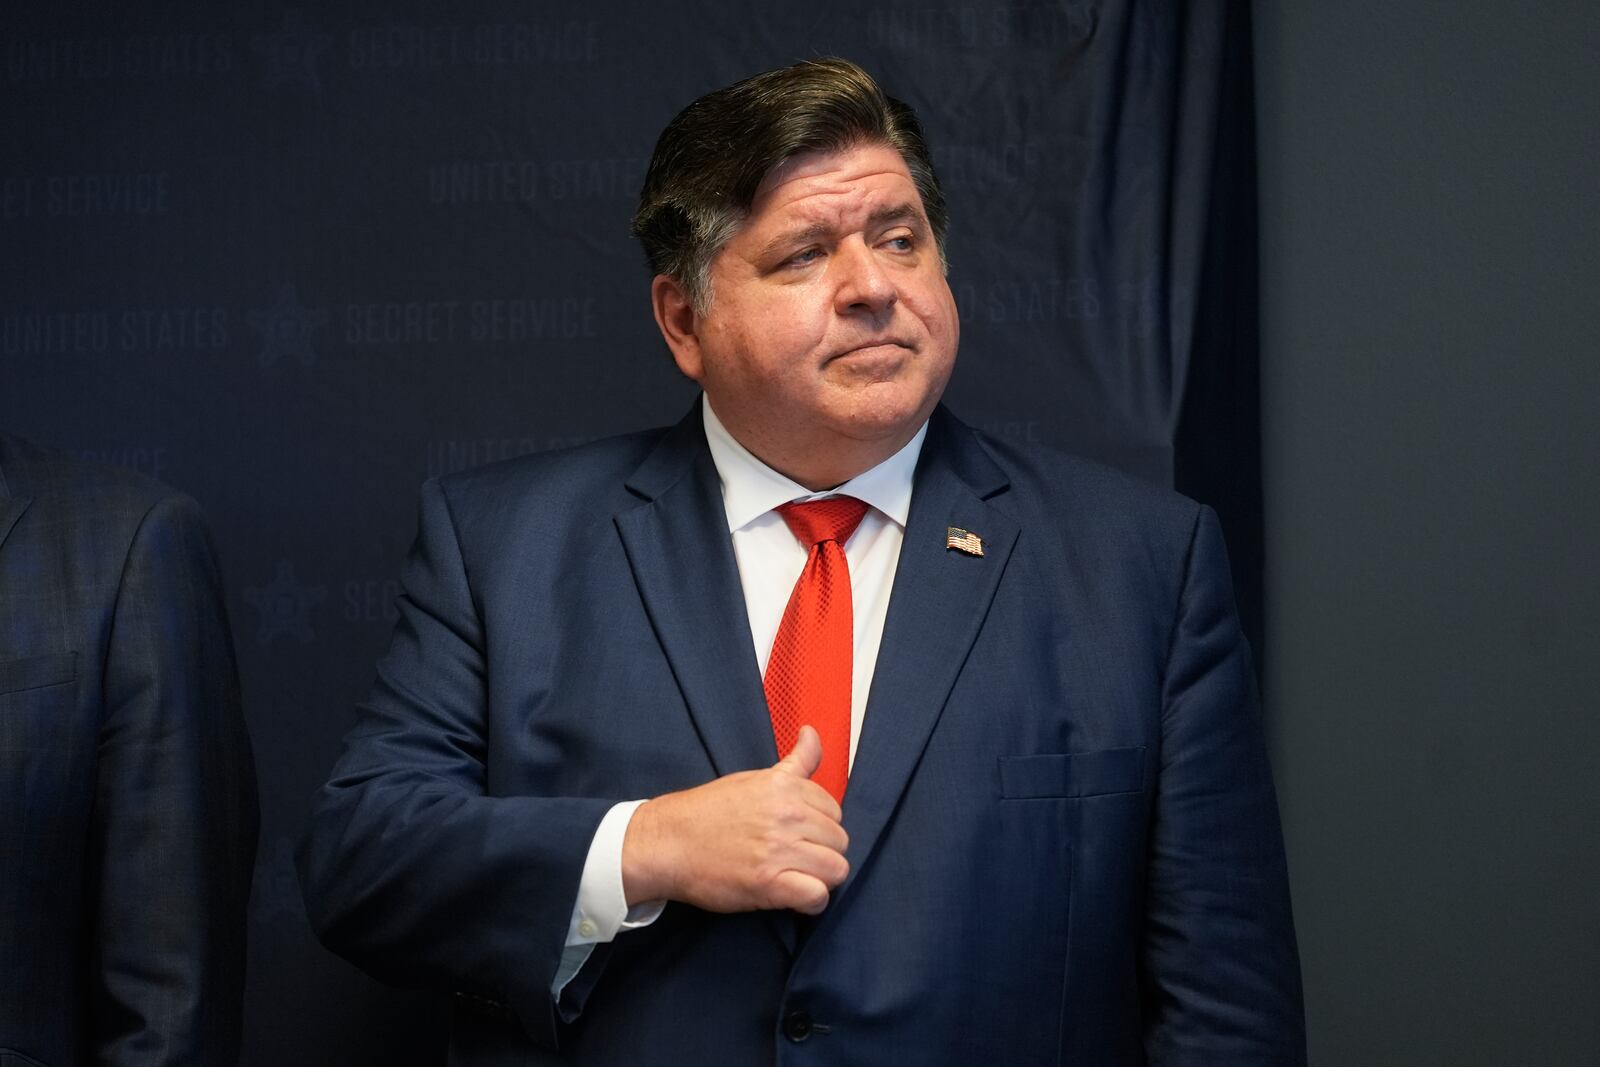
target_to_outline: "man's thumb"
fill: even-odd
[[[810,778],[819,767],[822,756],[822,745],[817,731],[811,725],[801,725],[796,743],[791,752],[776,764],[776,767],[804,778]]]

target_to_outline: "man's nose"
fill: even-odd
[[[836,291],[836,310],[841,314],[863,311],[878,314],[892,307],[897,299],[897,289],[885,266],[865,243],[859,240],[843,241],[835,253],[834,268],[838,273],[838,283]]]

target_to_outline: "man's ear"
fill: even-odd
[[[651,284],[652,307],[655,319],[679,369],[687,377],[699,383],[704,378],[698,333],[701,323],[686,289],[678,280],[663,274],[657,274]]]

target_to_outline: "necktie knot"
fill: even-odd
[[[851,536],[865,515],[868,505],[859,499],[846,496],[838,496],[811,501],[786,503],[776,509],[797,539],[809,549],[822,542],[833,541],[841,545]]]

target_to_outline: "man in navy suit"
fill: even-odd
[[[85,464],[0,434],[0,1064],[226,1066],[238,1057],[245,958],[245,917],[257,832],[255,780],[214,553],[195,502],[131,472]]]
[[[455,991],[452,1062],[480,1064],[1292,1064],[1304,1061],[1300,990],[1279,828],[1249,668],[1216,521],[1207,509],[1089,464],[982,439],[937,404],[955,359],[960,324],[943,269],[946,211],[915,116],[850,63],[823,60],[763,74],[696,100],[661,135],[634,223],[653,267],[653,312],[679,368],[703,387],[704,398],[677,427],[514,461],[427,484],[394,641],[316,811],[301,867],[311,917],[325,942],[380,977]]]

